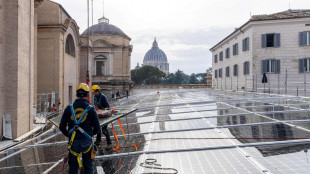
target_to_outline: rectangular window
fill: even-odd
[[[258,126],[251,126],[252,136],[254,138],[259,138],[259,130]]]
[[[225,58],[230,58],[230,48],[227,48],[225,51]]]
[[[304,59],[299,59],[299,73],[308,72],[310,72],[310,58],[302,58]]]
[[[232,116],[232,121],[234,125],[238,124],[237,120],[237,116]]]
[[[217,63],[218,61],[217,53],[214,57],[214,63]]]
[[[215,71],[215,78],[219,77],[218,76],[218,73],[216,69]]]
[[[225,70],[226,76],[227,77],[229,77],[230,76],[229,71],[229,66],[227,66]]]
[[[301,36],[299,38],[300,42],[300,46],[305,46],[310,45],[310,31],[303,31],[305,32],[300,32],[299,36]]]
[[[223,52],[222,50],[219,54],[219,61],[223,61]]]
[[[105,68],[104,61],[96,61],[96,76],[101,76],[105,75]]]
[[[272,59],[268,59],[270,60],[263,60],[262,63],[262,73],[280,73],[280,60]]]
[[[223,68],[219,69],[219,78],[222,78],[222,69]]]
[[[240,124],[246,124],[246,117],[244,116],[240,116]]]
[[[280,47],[280,33],[272,33],[268,34],[262,34],[262,48],[271,47]]]
[[[233,45],[233,53],[234,57],[236,55],[238,55],[238,43],[237,43]]]
[[[69,99],[68,102],[69,100],[69,104],[72,104],[72,86],[69,86],[69,93],[68,91],[69,95],[69,97],[68,95]]]
[[[245,75],[249,75],[250,73],[249,61],[245,61],[247,62],[244,62],[243,71],[244,76]]]
[[[266,34],[266,47],[274,47],[275,45],[274,44],[274,40],[275,34]]]
[[[242,44],[243,48],[242,50],[244,51],[248,51],[249,49],[249,37],[248,37],[244,39],[243,39],[242,43],[244,44]]]
[[[238,65],[236,63],[233,67],[233,74],[234,76],[238,76]]]

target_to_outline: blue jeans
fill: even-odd
[[[91,158],[91,151],[93,150],[90,150],[90,151],[84,154],[82,153],[82,161],[84,169],[84,174],[94,174],[93,161]],[[83,152],[85,152],[89,147],[92,143],[92,141],[88,140],[81,140],[79,141],[74,141],[72,145],[71,150],[78,153]],[[69,162],[68,160],[69,168],[69,174],[78,174],[79,165],[78,164],[77,157],[70,153],[69,154]]]

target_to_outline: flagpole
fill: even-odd
[[[88,86],[89,84],[89,64],[88,66],[89,60],[89,0],[87,0],[87,67],[86,78],[86,82]],[[90,96],[88,93],[88,100],[90,103]]]

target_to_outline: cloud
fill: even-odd
[[[263,14],[269,14],[287,10],[290,4],[292,9],[303,9],[309,6],[309,0],[276,0],[272,1],[268,0],[261,0],[259,1],[249,0],[161,0],[105,0],[105,17],[110,18],[110,23],[122,29],[128,36],[132,38],[131,44],[133,45],[132,62],[131,68],[135,67],[137,62],[142,63],[145,53],[151,48],[154,37],[158,38],[160,48],[167,54],[172,72],[179,68],[188,74],[194,72],[204,72],[211,64],[211,54],[208,50],[232,32],[235,28],[239,27],[250,19],[250,15]],[[87,0],[52,0],[61,4],[66,10],[77,22],[80,28],[81,33],[87,28]],[[102,17],[103,13],[103,0],[93,0],[94,6],[94,10],[90,12],[94,17],[94,24],[96,24],[98,19]]]
[[[178,69],[182,70],[187,74],[204,72],[208,67],[212,66],[211,54],[209,49],[217,43],[224,37],[232,32],[232,30],[230,27],[224,28],[213,27],[208,29],[186,30],[174,32],[160,32],[157,34],[157,40],[160,48],[166,53],[170,67],[170,71],[174,72]],[[142,64],[145,53],[151,48],[154,37],[153,31],[149,31],[147,32],[138,34],[134,39],[133,37],[132,43],[134,46],[132,57],[132,68],[134,68],[138,62]]]

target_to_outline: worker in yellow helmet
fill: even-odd
[[[77,86],[76,94],[77,98],[72,105],[67,106],[62,116],[59,128],[63,134],[69,138],[69,147],[68,145],[69,154],[68,159],[69,157],[69,174],[77,174],[79,167],[84,167],[84,173],[94,173],[92,156],[93,150],[95,147],[92,141],[92,137],[99,132],[100,126],[97,114],[94,108],[88,103],[87,97],[89,92],[89,88],[87,84],[82,83]],[[80,157],[82,156],[82,162]]]
[[[97,85],[93,85],[91,90],[94,95],[94,105],[100,109],[106,109],[110,108],[107,98],[104,94],[100,92],[100,87]],[[108,150],[106,151],[112,150],[112,142],[109,133],[107,129],[107,125],[106,125],[102,127],[102,132],[106,137],[107,145],[105,149]],[[101,133],[100,131],[97,135],[96,141],[95,144],[97,145],[101,145]]]

